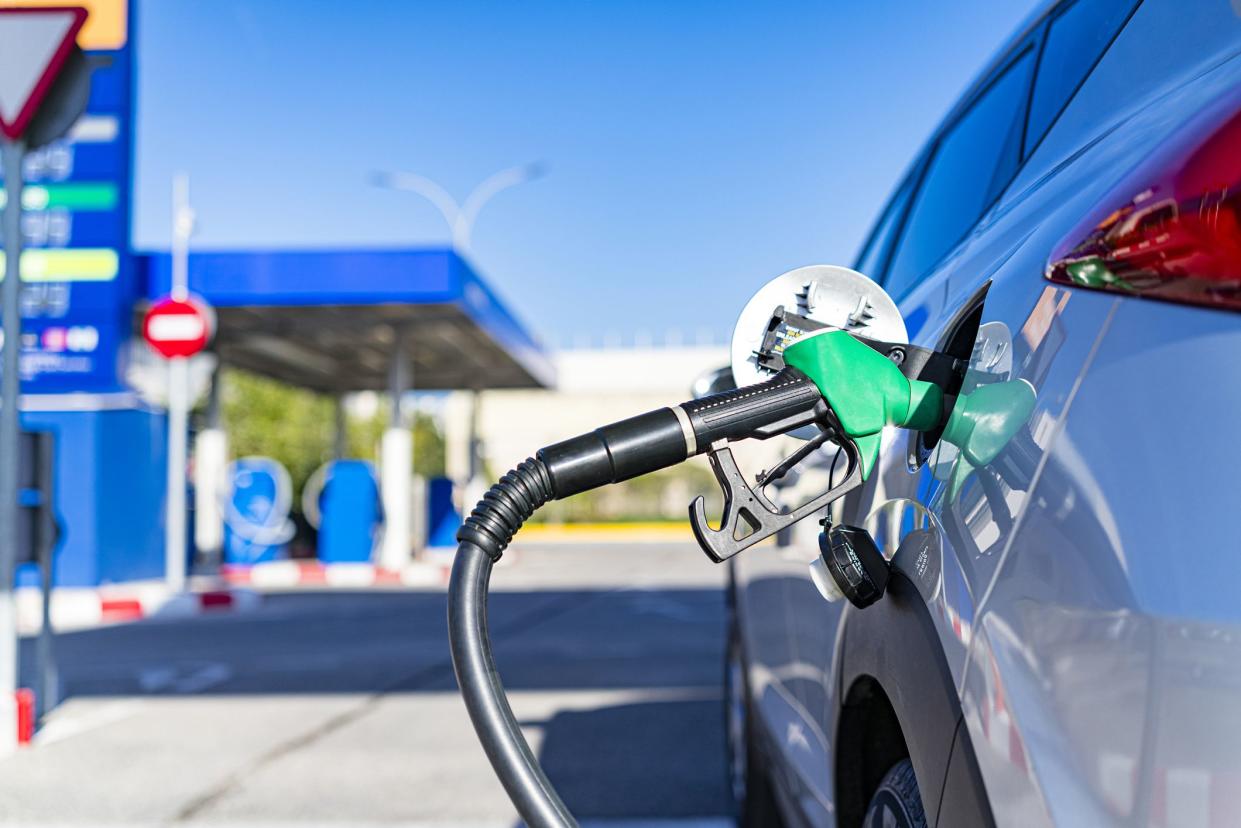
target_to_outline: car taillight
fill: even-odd
[[[1054,282],[1165,300],[1241,311],[1241,113],[1234,105],[1227,116],[1207,116],[1179,139],[1166,145],[1104,200],[1101,211],[1068,237],[1053,255],[1045,276]]]

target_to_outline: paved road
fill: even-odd
[[[0,823],[17,825],[324,824],[512,826],[515,815],[491,775],[457,696],[448,658],[442,591],[276,593],[250,614],[148,622],[61,636],[58,646],[68,698],[31,747],[0,761]],[[518,717],[572,811],[590,822],[724,826],[730,805],[723,783],[720,679],[723,623],[722,569],[708,564],[693,546],[517,549],[516,562],[496,572],[490,614],[497,657]]]

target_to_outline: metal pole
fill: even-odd
[[[348,416],[345,394],[337,394],[336,400],[334,444],[333,449],[333,459],[340,460],[346,456],[348,443]]]
[[[480,411],[482,402],[480,389],[473,388],[469,391],[470,397],[470,408],[468,442],[468,473],[467,482],[471,482],[482,475],[481,462],[479,432]]]
[[[212,372],[206,405],[205,414],[206,428],[217,429],[221,428],[222,417],[221,394],[222,379],[221,374],[221,367],[218,363]]]
[[[168,454],[165,535],[166,563],[166,583],[171,592],[184,591],[186,580],[187,548],[186,480],[189,379],[188,359],[181,357],[169,358]],[[179,173],[173,179],[172,221],[173,225],[171,291],[173,299],[185,300],[188,296],[188,262],[189,240],[193,227],[193,213],[189,205],[189,183],[187,174]]]
[[[179,592],[185,589],[187,556],[186,473],[187,460],[188,394],[188,359],[179,357],[169,359],[168,456],[167,478],[166,555],[166,582],[170,591]]]
[[[389,424],[391,428],[399,428],[404,425],[402,409],[402,396],[408,388],[408,359],[405,351],[406,343],[406,337],[403,331],[398,331],[389,370],[390,415]]]
[[[483,473],[482,441],[479,434],[479,425],[481,417],[482,397],[478,387],[470,390],[470,409],[468,441],[468,467],[467,476],[463,490],[462,514],[466,514],[484,497],[489,485]]]
[[[17,744],[17,717],[15,692],[17,688],[17,639],[14,584],[19,541],[19,419],[21,322],[20,313],[21,205],[23,181],[24,142],[5,142],[1,151],[7,201],[3,221],[5,252],[4,278],[0,300],[2,304],[3,347],[0,359],[0,754]]]
[[[185,300],[188,295],[188,256],[189,240],[193,230],[194,216],[189,203],[189,183],[188,174],[179,173],[174,176],[173,185],[172,222],[173,226],[172,251],[171,295],[174,299]]]
[[[38,435],[35,451],[41,500],[35,537],[42,578],[42,614],[40,631],[36,643],[37,679],[36,700],[40,722],[58,705],[60,698],[59,673],[55,657],[54,640],[51,619],[51,603],[54,574],[54,552],[59,539],[53,511],[55,448],[54,438],[46,431]]]
[[[40,630],[36,642],[36,661],[38,665],[37,686],[35,699],[38,712],[38,720],[42,720],[59,704],[59,677],[54,648],[54,636],[51,623],[51,603],[54,572],[51,549],[41,556],[41,571],[43,583]]]

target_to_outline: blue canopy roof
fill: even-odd
[[[540,387],[552,384],[555,372],[543,348],[461,256],[447,249],[331,249],[325,250],[207,251],[190,253],[189,288],[216,308],[218,326],[214,347],[226,363],[321,391],[332,392],[386,388],[388,368],[397,341],[403,342],[413,370],[413,387],[421,389]],[[138,266],[148,298],[155,299],[170,292],[171,258],[166,252],[143,255]]]

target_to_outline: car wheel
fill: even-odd
[[[864,828],[925,828],[927,824],[924,809],[911,762],[906,758],[894,764],[885,775],[871,800],[863,822]]]
[[[731,624],[725,667],[725,729],[727,741],[728,781],[736,810],[738,828],[778,828],[783,825],[768,776],[762,769],[760,758],[755,748],[744,662],[741,651],[739,631]]]

